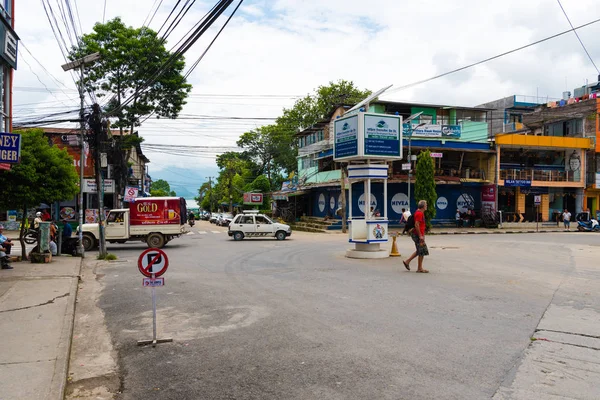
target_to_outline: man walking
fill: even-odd
[[[566,209],[564,209],[564,211],[562,215],[563,219],[564,227],[565,227],[565,231],[570,231],[570,225],[571,213]]]
[[[424,200],[420,200],[418,204],[418,208],[414,215],[414,220],[415,226],[410,233],[416,247],[416,251],[406,260],[403,263],[406,269],[410,271],[410,263],[414,258],[418,257],[418,268],[416,272],[421,273],[428,273],[429,271],[423,268],[423,257],[429,255],[428,249],[425,240],[425,229],[426,227],[424,213],[427,208],[427,202]]]

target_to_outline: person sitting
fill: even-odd
[[[3,225],[0,225],[0,263],[2,269],[14,269],[10,264],[10,258],[9,256],[12,244],[12,241],[2,234],[4,229]]]
[[[63,230],[62,234],[63,240],[71,237],[73,232],[71,225],[68,223],[66,219],[64,219],[63,222]]]
[[[57,252],[58,248],[56,244],[52,239],[49,243],[49,249],[52,255],[55,256],[57,255]]]
[[[455,216],[456,226],[457,228],[461,228],[463,225],[462,215],[461,214],[460,209],[457,209],[456,212]]]

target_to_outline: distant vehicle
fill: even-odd
[[[210,219],[211,215],[209,212],[203,212],[202,214],[201,212],[200,219],[203,220],[208,221]]]
[[[110,210],[106,219],[105,234],[106,241],[110,243],[123,243],[133,240],[140,240],[146,243],[151,248],[161,248],[171,240],[186,232],[184,225],[187,221],[187,213],[185,199],[178,197],[147,197],[137,199],[129,204],[129,208]],[[83,245],[86,252],[98,246],[99,230],[98,223],[85,223],[83,227]]]
[[[600,225],[597,220],[593,219],[589,220],[591,221],[577,221],[578,225],[577,227],[578,231],[583,232],[600,232]]]
[[[217,225],[225,227],[229,225],[233,219],[233,215],[230,213],[224,213],[220,215],[218,220],[217,221]]]
[[[209,219],[209,222],[215,224],[216,224],[217,219],[219,218],[220,214],[216,213],[212,213]]]
[[[246,237],[274,237],[278,240],[283,240],[292,235],[291,226],[274,222],[265,215],[252,210],[236,215],[236,216],[229,225],[228,234],[231,237],[236,241],[242,240]]]

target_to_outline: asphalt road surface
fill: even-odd
[[[345,250],[351,247],[345,235],[296,233],[286,240],[251,239],[235,242],[226,235],[226,230],[200,221],[187,236],[174,240],[165,247],[170,263],[163,288],[158,288],[158,338],[172,337],[174,342],[139,348],[136,341],[152,337],[151,289],[142,287],[142,277],[137,268],[137,257],[147,247],[141,243],[108,246],[120,260],[103,269],[104,288],[98,303],[105,313],[107,326],[118,354],[123,399],[491,399],[522,355],[535,329],[561,281],[573,268],[572,251],[565,245],[576,243],[587,249],[600,244],[600,235],[569,233],[547,234],[428,236],[430,254],[424,265],[432,273],[422,274],[406,271],[398,258],[368,261],[344,258]],[[413,251],[411,239],[401,236],[398,243],[404,259]]]

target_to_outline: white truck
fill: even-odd
[[[107,243],[124,243],[128,241],[142,241],[152,248],[161,248],[171,240],[187,232],[184,225],[187,219],[187,213],[184,199],[176,197],[150,197],[137,199],[127,208],[110,210],[107,217],[104,232]],[[98,246],[99,234],[99,223],[85,223],[83,227],[83,245],[86,252]]]

